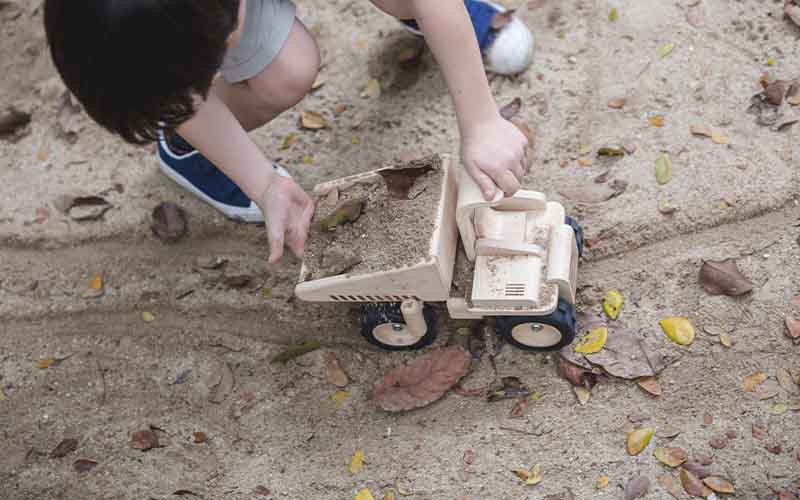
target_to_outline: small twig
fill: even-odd
[[[95,363],[100,376],[102,393],[101,394],[100,402],[100,406],[104,406],[106,402],[107,386],[106,381],[104,376],[104,372],[98,360],[95,356]]]

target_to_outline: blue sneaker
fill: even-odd
[[[487,71],[505,75],[512,75],[520,73],[528,68],[532,61],[534,46],[534,39],[532,34],[525,24],[516,17],[512,18],[511,22],[499,30],[492,29],[491,22],[495,15],[507,11],[502,6],[486,0],[465,0],[465,4],[472,21]],[[401,21],[408,30],[420,36],[423,36],[415,20],[405,20]]]
[[[167,141],[164,133],[160,131],[159,136],[157,153],[161,170],[169,178],[196,196],[220,211],[229,218],[249,223],[264,223],[264,217],[261,211],[233,181],[201,154],[181,138],[177,136],[172,140],[179,143],[179,147],[189,153],[179,154],[174,152]],[[290,177],[287,171],[281,167],[273,165],[279,175]]]

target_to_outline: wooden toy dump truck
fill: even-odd
[[[575,334],[575,298],[578,263],[583,243],[582,228],[567,215],[561,204],[547,200],[543,193],[521,190],[513,196],[486,202],[477,185],[448,158],[435,156],[322,183],[314,189],[318,205],[295,295],[301,300],[315,302],[359,303],[361,307],[361,334],[370,342],[388,350],[419,349],[436,339],[439,304],[443,304],[452,319],[494,318],[496,331],[514,346],[533,351],[557,350],[573,341]]]

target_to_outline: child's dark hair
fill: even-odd
[[[215,75],[221,66],[229,36],[237,27],[240,0],[46,0],[44,17],[49,46],[57,69],[69,89],[83,105],[90,116],[101,125],[132,143],[141,144],[156,140],[158,129],[174,129],[194,114],[196,96],[206,98]]]

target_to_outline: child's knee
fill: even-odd
[[[285,45],[274,61],[258,76],[248,81],[249,88],[271,108],[288,109],[302,100],[310,91],[318,75],[321,61],[319,50],[314,39],[301,23],[297,21]]]

